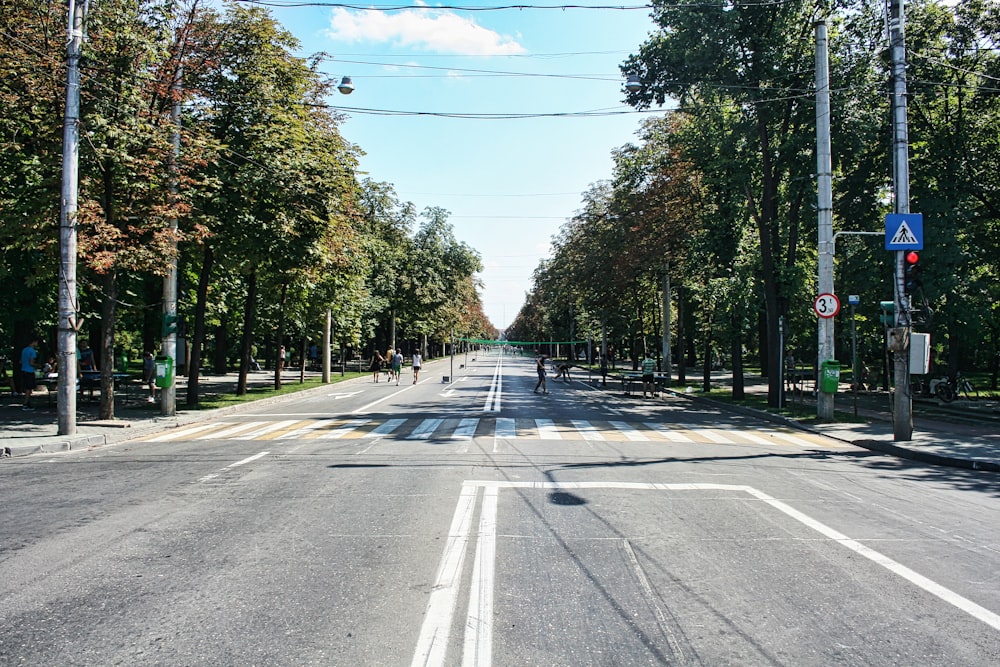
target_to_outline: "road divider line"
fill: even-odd
[[[352,415],[363,412],[374,406],[398,395],[398,394],[411,389],[416,385],[411,384],[399,389],[398,390],[383,397],[358,408],[352,411]]]
[[[449,530],[444,554],[429,598],[411,667],[441,667],[445,664],[446,652],[459,590],[460,579],[470,537],[471,526],[479,488],[474,485],[464,485]]]
[[[499,488],[485,489],[480,516],[479,530],[473,568],[471,589],[465,629],[462,667],[490,667],[492,659],[494,591],[495,583],[496,549],[498,502]]]

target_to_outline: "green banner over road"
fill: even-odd
[[[466,342],[475,344],[494,345],[529,346],[559,345],[578,344],[588,344],[587,340],[567,341],[520,341],[498,340],[463,338],[456,338],[456,342]]]

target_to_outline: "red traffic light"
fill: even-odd
[[[908,264],[915,265],[919,260],[919,254],[914,251],[908,251],[905,256],[905,260]]]

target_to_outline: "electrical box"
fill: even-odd
[[[915,333],[911,332],[909,348],[910,356],[909,371],[911,375],[921,375],[928,374],[930,370],[930,350],[931,346],[929,333]]]

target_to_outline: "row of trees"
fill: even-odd
[[[325,103],[335,85],[316,68],[319,61],[294,56],[299,43],[259,7],[197,0],[104,0],[90,4],[82,66],[79,212],[76,222],[80,254],[79,336],[91,339],[103,359],[105,389],[110,386],[113,352],[158,349],[163,277],[171,261],[180,264],[180,316],[190,349],[188,404],[196,403],[203,354],[214,349],[213,366],[223,372],[237,359],[243,393],[252,353],[258,345],[276,355],[280,344],[318,339],[331,310],[335,345],[362,354],[392,345],[413,347],[450,334],[492,337],[496,334],[482,311],[475,274],[482,269],[479,254],[456,239],[446,210],[432,207],[418,214],[413,205],[399,200],[390,185],[356,177],[361,148],[346,141],[338,130],[343,118]],[[67,3],[12,0],[0,17],[0,278],[6,288],[0,301],[0,342],[5,350],[19,350],[36,330],[51,344],[55,337]],[[113,417],[112,392],[104,391],[102,417]],[[170,116],[176,102],[183,108],[179,125]],[[181,141],[180,155],[173,155],[177,132]]]
[[[628,103],[642,110],[675,99],[677,109],[643,125],[637,142],[616,151],[613,177],[586,192],[581,210],[561,229],[551,257],[537,268],[532,291],[508,334],[513,339],[542,340],[574,332],[599,339],[604,324],[612,344],[638,358],[657,339],[661,321],[660,290],[670,281],[680,375],[700,360],[706,372],[718,357],[731,358],[736,396],[741,397],[744,356],[749,352],[770,379],[770,402],[776,405],[780,380],[779,339],[800,359],[817,359],[817,328],[811,305],[817,293],[814,23],[823,18],[830,26],[835,230],[879,231],[893,204],[889,58],[884,5],[858,0],[751,3],[683,4],[654,0],[655,32],[622,66],[623,74],[638,76],[644,87],[627,95]],[[906,6],[911,210],[924,214],[925,248],[921,254],[922,284],[914,296],[914,330],[930,332],[938,369],[990,369],[996,387],[1000,350],[1000,136],[1000,8],[995,2],[918,0]],[[841,236],[835,249],[837,293],[861,295],[856,314],[859,355],[876,368],[886,355],[878,302],[892,299],[892,256],[877,236]],[[853,310],[845,307],[837,319],[838,358],[849,361]]]

